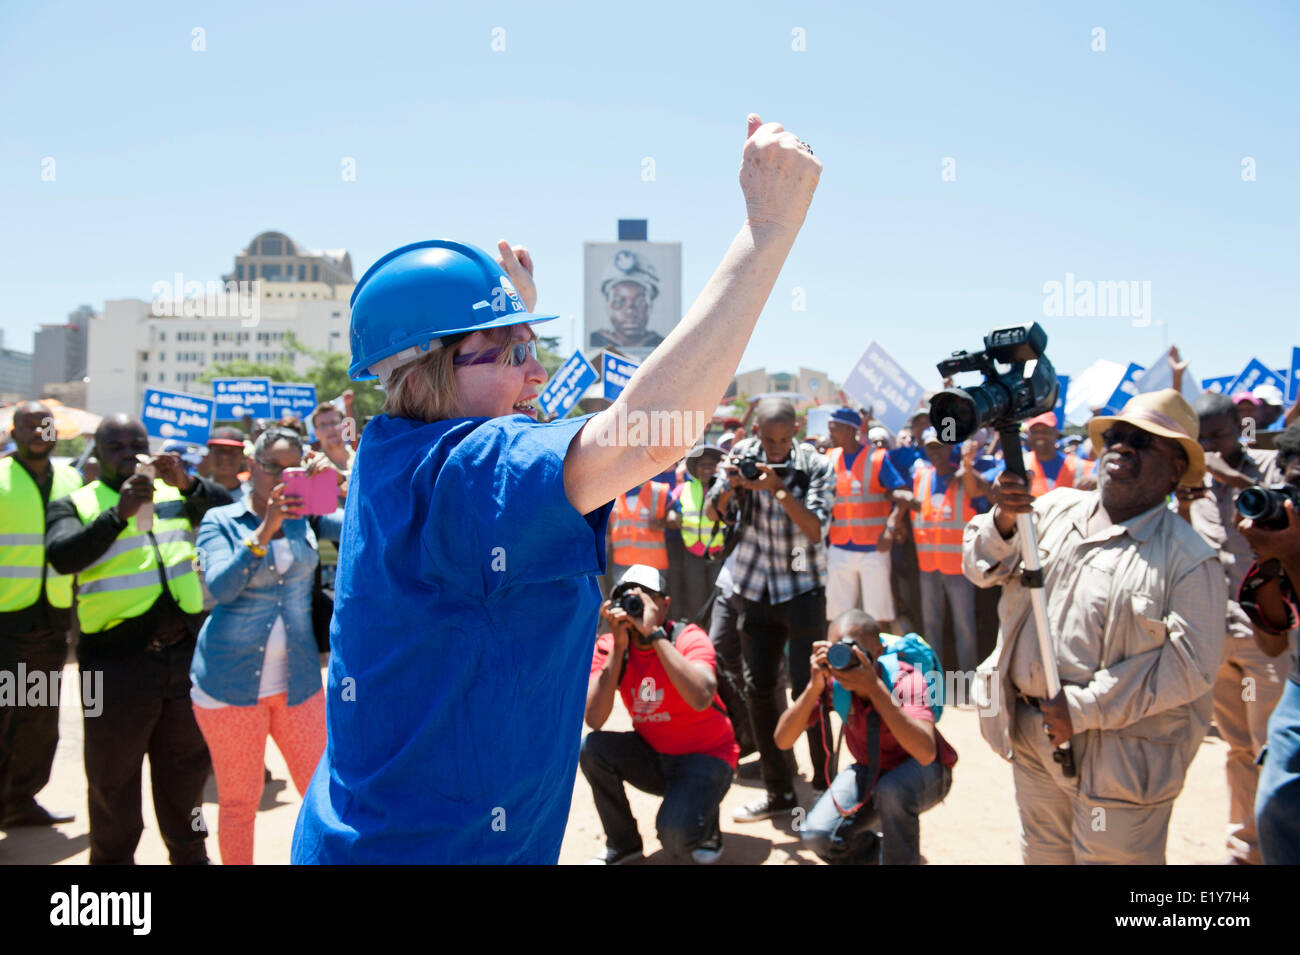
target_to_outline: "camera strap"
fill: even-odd
[[[868,707],[865,714],[867,734],[867,744],[868,762],[865,768],[871,782],[864,792],[860,791],[861,800],[855,805],[847,808],[840,805],[834,793],[830,763],[831,751],[827,748],[824,774],[833,803],[842,818],[846,819],[853,816],[872,799],[874,789],[879,777],[879,748],[880,718],[874,707]],[[827,711],[830,706],[828,700],[829,692],[823,696],[819,706],[819,731],[825,744],[827,737],[825,724]],[[847,728],[847,720],[841,724],[839,739],[834,748],[835,754],[840,751]],[[853,719],[853,707],[851,703],[849,719]]]

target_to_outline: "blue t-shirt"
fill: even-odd
[[[575,781],[591,653],[600,598],[595,577],[605,570],[605,533],[611,505],[580,515],[567,500],[562,471],[569,443],[590,416],[540,424],[518,415],[426,423],[380,415],[369,424],[354,463],[340,544],[327,690],[328,745],[303,801],[293,840],[293,863],[556,863]]]
[[[890,462],[899,474],[911,474],[914,464],[919,460],[928,461],[922,448],[911,446],[902,446],[887,452],[887,456]]]
[[[890,490],[908,487],[908,483],[900,474],[890,456],[896,452],[887,452],[882,462],[879,476],[881,485]],[[873,552],[877,549],[874,544],[858,544],[850,542],[848,543],[831,545],[843,550],[858,552]],[[843,452],[844,469],[851,471],[859,455],[863,453],[870,453],[872,449],[860,445],[859,451],[852,454]],[[870,475],[870,460],[863,468],[869,483]]]

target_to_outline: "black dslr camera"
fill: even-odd
[[[639,620],[644,612],[644,602],[642,598],[639,594],[632,592],[625,592],[613,601],[613,605],[621,608],[632,618]]]
[[[762,475],[757,465],[763,464],[777,471],[788,468],[788,462],[774,464],[767,461],[765,456],[759,448],[755,447],[733,456],[732,463],[746,480],[758,480]]]
[[[1045,356],[1046,333],[1037,322],[990,331],[984,338],[985,350],[972,353],[960,350],[937,365],[940,375],[947,378],[963,372],[981,371],[985,383],[976,387],[944,389],[933,396],[930,407],[930,419],[940,441],[946,444],[959,444],[984,426],[1003,431],[1013,430],[1020,422],[1052,409],[1057,401],[1059,385],[1053,366]],[[998,363],[1012,366],[1006,373],[998,371]]]
[[[871,655],[851,638],[844,638],[827,649],[827,663],[834,670],[847,670],[861,666],[851,648],[856,647],[863,650],[869,661]]]
[[[1268,488],[1258,485],[1253,485],[1241,491],[1236,500],[1236,507],[1242,517],[1250,519],[1256,527],[1271,530],[1285,529],[1288,525],[1288,519],[1284,505],[1288,499],[1300,510],[1300,491],[1288,484],[1278,484]]]

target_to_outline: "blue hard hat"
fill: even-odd
[[[559,316],[530,314],[503,269],[491,255],[474,246],[447,240],[429,240],[406,245],[384,255],[365,272],[352,293],[350,339],[352,359],[348,374],[354,381],[377,377],[370,369],[377,362],[414,346],[424,347],[431,339],[499,327],[550,320]]]

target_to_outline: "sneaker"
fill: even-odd
[[[607,847],[604,852],[588,861],[587,865],[622,865],[643,859],[643,850],[639,847],[632,850],[620,851]]]
[[[795,808],[798,804],[794,792],[788,792],[779,796],[770,793],[766,793],[745,806],[733,810],[732,819],[738,822],[749,822],[765,820],[779,814],[786,813]]]
[[[719,828],[715,828],[713,833],[692,850],[692,859],[696,864],[709,865],[717,862],[723,853],[722,835]]]

